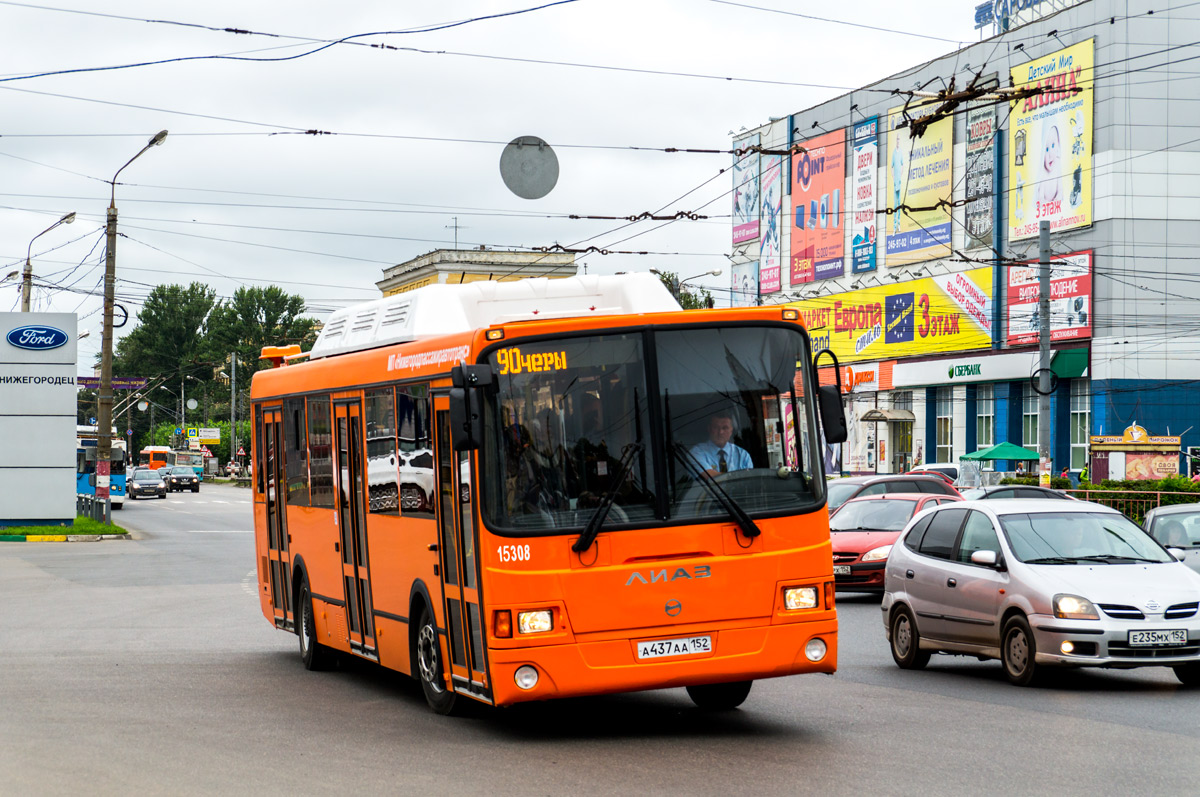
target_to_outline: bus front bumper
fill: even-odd
[[[528,701],[761,679],[803,673],[833,673],[837,665],[837,617],[818,620],[771,625],[725,628],[713,631],[672,630],[662,633],[548,646],[489,650],[493,698],[496,706]],[[643,659],[638,658],[639,643],[710,636],[711,652]],[[537,683],[528,690],[516,686],[517,670],[528,665],[538,670]],[[815,638],[824,642],[825,654],[815,663],[806,654],[806,647]]]

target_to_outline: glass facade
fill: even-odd
[[[936,394],[936,462],[943,463],[953,462],[953,387],[939,387]]]
[[[1034,451],[1038,450],[1038,421],[1039,397],[1031,385],[1027,383],[1023,385],[1022,404],[1022,445]]]
[[[1090,381],[1085,379],[1074,379],[1070,387],[1070,469],[1081,470],[1085,467],[1088,447],[1090,420]]]

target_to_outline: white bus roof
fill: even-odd
[[[658,277],[645,273],[611,276],[578,276],[559,279],[533,278],[510,281],[480,281],[464,284],[436,284],[336,311],[325,324],[309,356],[313,359],[444,335],[460,333],[516,321],[558,318],[673,312],[682,309]]]

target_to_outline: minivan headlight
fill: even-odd
[[[1057,618],[1077,620],[1098,620],[1099,616],[1095,606],[1085,598],[1069,594],[1058,594],[1053,597],[1054,614]]]

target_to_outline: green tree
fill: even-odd
[[[694,289],[679,285],[679,277],[676,272],[656,271],[656,274],[664,285],[676,298],[683,309],[710,309],[714,307],[714,299],[710,291],[703,289]]]
[[[299,345],[302,350],[310,350],[316,338],[316,320],[304,316],[305,304],[303,297],[287,293],[276,286],[239,288],[230,300],[217,304],[210,318],[207,345],[213,359],[225,364],[231,352],[236,352],[239,360],[238,382],[240,387],[244,375],[248,387],[250,376],[262,366],[258,358],[262,348],[266,346]]]

